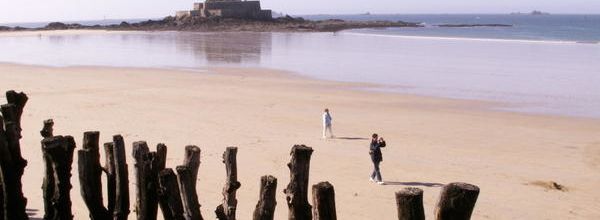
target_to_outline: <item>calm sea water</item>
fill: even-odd
[[[592,43],[596,43],[600,42],[600,15],[543,15],[539,16],[523,15],[487,15],[467,14],[465,15],[349,15],[338,15],[334,16],[326,15],[319,15],[307,16],[308,18],[318,20],[336,18],[348,20],[385,20],[417,22],[425,25],[425,28],[404,29],[366,30],[361,30],[361,32],[393,35],[416,36],[449,37],[474,38],[498,39],[542,40],[549,41],[571,41]],[[513,27],[461,28],[447,28],[434,26],[442,24],[502,24],[513,25]]]
[[[575,42],[594,39],[563,39],[547,37],[542,39],[473,36],[435,35],[436,31],[426,34],[405,34],[405,32],[428,30],[398,29],[367,29],[330,33],[221,33],[151,32],[71,35],[42,35],[23,37],[0,37],[0,62],[7,62],[59,66],[91,65],[97,66],[151,67],[192,69],[210,66],[264,67],[288,70],[313,78],[341,81],[374,83],[384,85],[377,90],[432,96],[495,101],[505,103],[503,110],[537,113],[600,118],[600,44]],[[470,28],[466,32],[491,32],[486,28]]]

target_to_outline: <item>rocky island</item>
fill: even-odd
[[[5,27],[0,26],[0,31],[45,30],[91,29],[100,30],[121,30],[125,31],[129,30],[146,31],[229,31],[280,32],[334,32],[348,29],[371,28],[402,27],[422,27],[419,23],[415,23],[399,21],[348,21],[337,19],[323,20],[315,21],[287,15],[282,17],[273,18],[271,10],[265,10],[261,8],[259,1],[223,0],[207,0],[203,3],[194,3],[193,10],[187,11],[179,11],[173,16],[169,16],[160,20],[151,20],[135,23],[131,23],[123,22],[119,24],[109,25],[99,25],[89,26],[78,24],[68,24],[57,22],[51,23],[44,27],[40,28]]]
[[[90,26],[78,24],[68,24],[57,22],[50,23],[44,27],[40,28],[6,27],[0,25],[0,31],[25,31],[48,30],[109,30],[132,31],[218,31],[230,32],[243,31],[266,32],[334,32],[349,29],[372,28],[403,27],[422,27],[420,24],[400,21],[348,21],[336,19],[314,21],[301,18],[296,18],[288,16],[269,20],[252,20],[233,18],[199,18],[189,17],[180,19],[170,16],[160,20],[151,20],[135,23],[131,23],[123,22],[119,24],[109,25],[96,25]]]

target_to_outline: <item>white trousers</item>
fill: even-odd
[[[323,138],[327,138],[327,132],[329,132],[330,137],[333,137],[332,128],[331,129],[331,124],[327,125],[323,125]]]

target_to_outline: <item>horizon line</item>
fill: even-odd
[[[360,15],[365,15],[365,13],[370,13],[369,16],[378,15],[516,15],[512,13],[522,13],[522,15],[529,15],[530,12],[520,12],[498,13],[372,13],[368,12],[358,13],[325,13],[303,14],[290,14],[274,11],[273,12],[284,15],[297,16],[295,17],[304,16],[337,16]],[[167,15],[167,16],[151,18],[114,18],[92,19],[70,20],[61,20],[31,21],[4,22],[0,21],[0,24],[4,25],[13,24],[22,24],[43,23],[62,22],[60,23],[76,22],[99,21],[115,21],[138,20],[144,20],[163,19],[172,15]],[[600,13],[557,13],[545,12],[550,14],[540,16],[565,15],[583,15],[600,16]]]

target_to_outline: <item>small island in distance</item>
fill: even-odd
[[[513,15],[531,15],[535,16],[544,15],[550,15],[550,13],[537,10],[534,10],[534,11],[527,13],[517,12],[513,12],[509,14]]]

